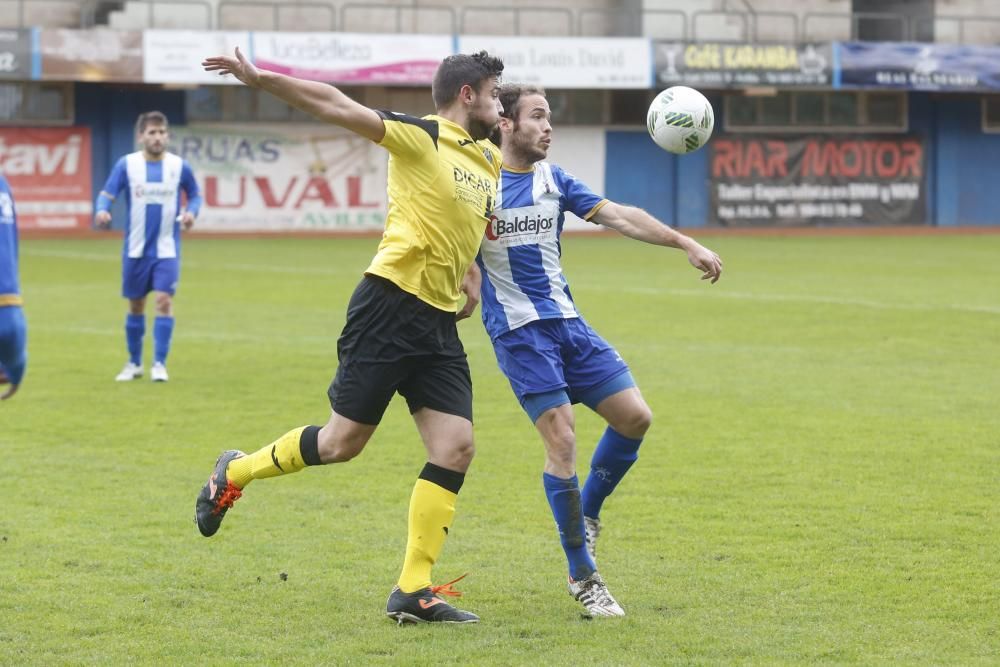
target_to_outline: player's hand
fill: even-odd
[[[689,261],[694,267],[702,272],[701,280],[709,280],[713,285],[721,276],[723,263],[719,255],[699,244],[695,243],[687,252]]]
[[[95,222],[98,227],[102,229],[106,229],[110,227],[110,225],[112,218],[110,212],[101,210],[97,212],[95,216]]]
[[[193,225],[195,221],[195,216],[189,211],[185,211],[178,216],[178,221],[181,225],[183,230],[189,230]]]
[[[470,317],[474,312],[480,301],[482,277],[478,265],[474,262],[470,267],[463,279],[460,289],[466,296],[466,301],[462,308],[456,313],[456,320],[461,320]]]
[[[239,47],[235,47],[235,57],[223,55],[204,58],[202,65],[204,70],[210,72],[217,71],[220,76],[230,74],[246,85],[255,88],[260,86],[260,75],[258,69],[244,56]]]

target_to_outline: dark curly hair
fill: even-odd
[[[465,84],[477,88],[485,80],[495,77],[499,78],[502,74],[504,65],[501,59],[490,55],[485,50],[470,55],[460,54],[449,56],[442,61],[435,74],[432,86],[432,95],[434,103],[437,109],[443,109],[456,99],[461,89]]]

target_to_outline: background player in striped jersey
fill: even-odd
[[[456,320],[470,315],[478,302],[480,274],[473,262],[496,195],[500,154],[487,139],[496,126],[500,110],[497,98],[503,63],[485,52],[448,56],[437,69],[431,89],[437,113],[422,118],[364,107],[331,85],[258,70],[237,48],[235,55],[206,58],[204,69],[233,75],[245,84],[268,93],[317,118],[349,130],[380,145],[389,152],[387,179],[389,203],[383,237],[348,305],[346,323],[337,342],[338,368],[327,393],[332,409],[325,426],[300,426],[248,455],[235,449],[223,452],[196,500],[196,520],[203,536],[215,535],[225,514],[251,481],[295,473],[306,467],[346,462],[362,453],[396,392],[405,398],[428,456],[410,497],[407,544],[402,570],[386,604],[386,616],[402,622],[475,623],[478,616],[450,605],[438,594],[450,592],[450,584],[431,586],[431,569],[440,555],[453,520],[457,497],[474,454],[472,422],[472,383],[467,358],[457,332]],[[460,310],[463,291],[467,298]]]
[[[517,398],[542,436],[546,449],[543,483],[569,565],[569,591],[594,616],[624,616],[624,610],[614,599],[595,566],[600,507],[637,458],[638,448],[653,418],[621,356],[586,323],[575,306],[560,263],[560,237],[566,210],[640,241],[685,250],[691,264],[713,283],[721,276],[722,262],[718,255],[637,208],[614,203],[593,193],[586,185],[556,165],[544,162],[551,142],[550,110],[543,89],[505,84],[499,96],[504,109],[498,128],[503,164],[496,208],[476,261],[482,269],[482,313],[500,367],[509,380]],[[603,417],[609,424],[594,453],[591,471],[581,495],[575,469],[576,449],[572,403],[582,402]]]
[[[22,309],[22,300],[20,294],[18,264],[18,238],[16,212],[12,193],[6,179],[0,173],[0,385],[9,385],[0,396],[0,400],[8,399],[16,393],[23,378],[26,366],[26,324]]]
[[[167,117],[159,111],[152,111],[140,115],[136,124],[137,140],[142,150],[123,156],[117,161],[97,199],[95,221],[99,227],[106,228],[111,224],[111,206],[121,191],[125,190],[127,217],[125,223],[122,276],[122,295],[130,302],[125,327],[129,359],[117,377],[116,381],[130,381],[142,376],[143,337],[146,329],[145,306],[148,294],[156,291],[154,328],[154,360],[150,378],[158,383],[168,381],[166,362],[174,327],[173,300],[179,278],[180,258],[180,230],[191,228],[202,204],[199,189],[190,165],[180,157],[167,151],[169,134]],[[186,205],[182,205],[182,192],[186,198]]]

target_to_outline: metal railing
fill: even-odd
[[[204,24],[201,29],[252,29],[414,33],[427,32],[462,34],[472,32],[508,35],[595,36],[641,36],[682,41],[728,41],[769,42],[828,41],[832,39],[858,39],[874,32],[881,40],[930,41],[944,30],[946,43],[1000,44],[1000,15],[987,17],[954,15],[911,16],[889,12],[758,11],[746,0],[728,0],[717,11],[669,9],[571,8],[541,5],[526,7],[478,6],[429,5],[327,0],[97,0],[0,0],[0,27],[17,28],[44,22],[49,14],[60,28],[78,17],[80,28],[94,27],[110,7],[126,7],[130,14],[144,4],[146,28],[173,27],[178,21],[166,20],[168,12],[182,12],[184,23]]]
[[[206,0],[134,0],[130,2],[113,2],[102,0],[93,0],[81,5],[81,27],[90,27],[98,24],[97,16],[101,11],[110,8],[116,9],[120,6],[138,7],[145,4],[144,11],[146,15],[145,28],[172,27],[176,25],[176,21],[164,21],[160,19],[161,12],[184,12],[185,23],[191,16],[192,8],[197,8],[203,12],[204,21],[202,26],[212,26],[212,5]]]
[[[453,7],[441,5],[427,5],[413,6],[387,5],[367,3],[348,3],[340,7],[340,21],[341,29],[346,32],[371,32],[363,29],[354,30],[351,15],[376,14],[382,13],[394,15],[395,32],[399,33],[410,32],[423,32],[418,28],[422,18],[429,18],[427,22],[435,27],[434,32],[445,34],[454,34],[458,32],[458,22],[456,12]],[[446,21],[437,20],[431,15],[445,15]],[[409,23],[409,28],[404,28],[405,23]],[[411,20],[405,21],[405,16]],[[366,26],[362,21],[361,26]]]
[[[464,7],[459,10],[459,34],[474,33],[481,33],[481,30],[467,30],[467,20],[469,16],[478,13],[509,14],[513,16],[514,35],[525,35],[522,25],[522,17],[531,14],[537,15],[542,14],[554,16],[561,16],[565,18],[565,22],[562,26],[547,24],[545,34],[552,36],[571,36],[573,32],[573,11],[567,8],[541,6],[526,8],[516,7],[512,8],[498,7]],[[537,22],[533,25],[538,26]],[[551,32],[547,29],[551,28]]]
[[[226,11],[233,11],[241,13],[244,19],[248,8],[271,8],[271,26],[254,26],[253,29],[268,29],[276,31],[286,30],[299,31],[305,30],[314,31],[336,31],[336,9],[330,3],[316,2],[301,2],[297,0],[291,4],[282,2],[262,0],[219,0],[217,8],[216,28],[222,30],[231,28],[246,29],[251,29],[251,26],[246,26],[239,22],[235,25],[226,20]],[[321,23],[317,23],[311,18],[304,24],[297,24],[283,27],[282,20],[283,12],[308,11],[311,17],[314,9],[328,17],[328,21],[325,25]]]

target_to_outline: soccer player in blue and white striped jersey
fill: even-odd
[[[0,384],[10,384],[5,392],[0,395],[0,400],[8,399],[16,393],[22,381],[26,366],[26,324],[22,309],[18,268],[18,237],[16,215],[13,197],[8,182],[0,173]]]
[[[509,84],[501,87],[500,99],[503,109],[498,129],[503,161],[496,205],[476,260],[482,271],[483,318],[500,367],[509,380],[515,394],[542,437],[546,448],[543,484],[569,566],[569,590],[591,616],[621,616],[625,614],[598,573],[595,562],[600,507],[632,465],[653,417],[621,356],[587,324],[578,311],[562,271],[560,238],[566,211],[640,241],[685,250],[691,264],[713,283],[721,276],[722,262],[718,255],[637,208],[615,203],[593,193],[586,185],[556,165],[545,162],[551,140],[550,110],[543,89]],[[591,470],[581,494],[575,468],[576,446],[572,406],[583,402],[609,423],[593,455]]]
[[[174,327],[173,300],[179,277],[180,231],[193,225],[201,205],[199,189],[190,165],[180,157],[166,150],[169,139],[168,122],[164,113],[152,111],[140,115],[136,124],[137,138],[142,150],[124,156],[116,163],[97,199],[95,223],[105,229],[111,222],[111,207],[116,197],[124,190],[128,215],[125,225],[122,277],[122,295],[130,302],[125,328],[129,359],[115,380],[129,381],[142,376],[143,337],[146,329],[145,308],[146,298],[150,292],[156,292],[156,316],[153,329],[154,353],[151,380],[161,382],[167,381],[166,360]]]

